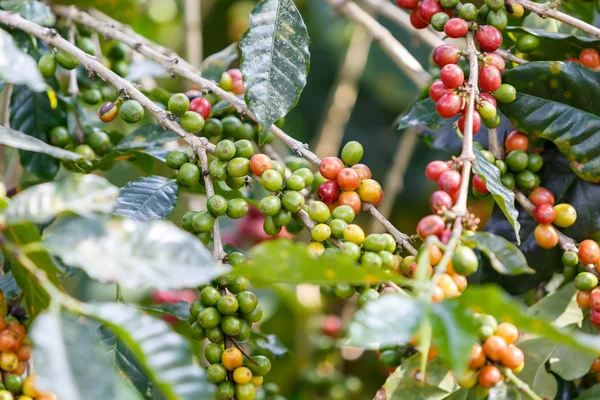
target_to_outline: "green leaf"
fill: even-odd
[[[417,101],[413,104],[411,108],[406,114],[402,116],[398,122],[398,130],[400,130],[421,125],[423,125],[431,129],[438,129],[444,126],[448,120],[444,119],[437,113],[435,103],[429,98]]]
[[[16,282],[13,276],[11,271],[8,272],[1,276],[0,277],[0,288],[6,297],[16,297],[21,291]],[[3,255],[0,253],[0,257]]]
[[[19,14],[24,18],[39,25],[48,26],[53,26],[56,20],[56,18],[48,5],[36,0],[2,0],[0,3],[0,8]]]
[[[564,379],[569,381],[580,378],[589,372],[591,367],[597,356],[587,351],[573,349],[567,346],[559,345],[554,351],[550,360],[550,369]],[[573,326],[574,332],[581,332],[589,334],[597,334],[597,329],[593,326],[588,318],[583,323],[583,327]]]
[[[580,395],[582,396],[577,397],[576,400],[595,400],[599,398],[600,398],[600,384],[596,384],[589,389]]]
[[[85,215],[96,212],[109,213],[113,210],[118,196],[118,188],[114,186],[104,178],[96,175],[87,175],[75,174],[59,181],[51,182],[35,185],[18,194],[14,197],[5,211],[6,223],[11,224],[28,221],[40,224],[49,222],[62,212],[70,212]]]
[[[546,369],[546,363],[558,345],[545,337],[534,337],[522,340],[518,343],[518,347],[522,350],[525,356],[525,365],[523,371],[518,374],[519,378],[529,385],[535,393],[545,398],[554,399],[558,389],[556,378]]]
[[[143,222],[152,219],[163,219],[168,217],[176,205],[178,197],[178,185],[172,180],[161,176],[153,175],[155,176],[143,177],[129,183],[120,190],[119,194],[113,214],[128,217],[137,221]]]
[[[503,185],[500,180],[500,172],[498,168],[492,164],[481,154],[480,150],[474,147],[475,161],[474,172],[481,176],[485,183],[487,188],[513,228],[517,240],[517,244],[520,244],[520,235],[519,237],[520,224],[518,220],[518,212],[514,206],[515,197],[514,193]]]
[[[416,354],[403,362],[387,379],[383,387],[379,390],[375,399],[380,400],[421,400],[425,399],[430,400],[439,400],[446,399],[452,393],[456,391],[458,387],[448,365],[438,358],[430,361],[423,382],[423,375],[420,370],[420,365],[419,354]]]
[[[575,35],[563,33],[551,32],[541,29],[522,27],[511,27],[506,27],[507,39],[506,44],[510,46],[511,40],[514,45],[519,37],[526,34],[536,36],[539,40],[540,44],[534,51],[528,54],[528,59],[533,60],[552,60],[563,61],[568,55],[578,58],[581,51],[586,48],[593,48],[600,51],[600,40],[591,36]]]
[[[75,217],[58,219],[50,227],[45,230],[44,241],[50,251],[60,256],[67,265],[80,267],[91,277],[102,282],[117,282],[128,288],[152,287],[164,290],[199,286],[228,271],[228,268],[214,262],[209,252],[195,236],[180,229],[170,222],[161,220],[151,220],[141,224],[127,218],[99,216],[94,218]]]
[[[81,155],[73,152],[49,145],[46,143],[34,137],[12,129],[0,126],[0,143],[13,148],[32,152],[45,154],[58,159],[65,160],[76,160],[81,158]]]
[[[531,274],[536,272],[527,265],[527,260],[519,248],[500,236],[487,232],[476,232],[474,235],[463,237],[463,242],[468,245],[474,246],[484,254],[489,260],[493,268],[501,274],[510,275]]]
[[[259,145],[263,144],[271,126],[276,120],[286,115],[297,103],[305,84],[310,65],[308,48],[309,40],[307,29],[297,8],[292,0],[261,0],[251,12],[248,28],[242,37],[240,44],[242,55],[240,67],[243,73],[246,90],[245,99],[251,112],[255,114],[259,123]]]
[[[551,321],[554,326],[561,328],[570,325],[579,325],[584,319],[583,311],[578,305],[576,299],[577,290],[573,284],[569,283],[558,290],[544,297],[538,302],[530,307],[530,311],[538,316]]]
[[[39,139],[45,142],[49,142],[49,134],[52,129],[57,126],[66,126],[66,119],[62,102],[58,102],[57,109],[52,109],[47,93],[36,93],[31,91],[24,86],[16,86],[12,94],[10,111],[11,115],[10,124],[12,128]],[[28,151],[20,151],[21,163],[26,170],[45,180],[52,180],[59,170],[59,161],[45,154],[26,152]]]
[[[97,336],[92,328],[69,317],[61,315],[59,311],[55,309],[40,314],[34,323],[30,333],[32,341],[35,360],[35,371],[38,378],[39,386],[56,394],[59,398],[77,400],[102,398],[107,399],[121,398],[119,391],[120,379],[107,356],[106,350],[99,342]]]
[[[406,281],[404,277],[392,272],[388,273],[378,268],[358,266],[354,261],[341,253],[329,255],[324,255],[316,259],[310,255],[304,243],[296,243],[287,239],[278,239],[276,240],[266,241],[254,247],[249,251],[250,259],[244,265],[236,266],[236,273],[247,277],[256,283],[266,284],[271,283],[308,283],[321,284],[377,282],[384,280],[390,280],[395,282]]]
[[[600,72],[575,63],[553,62],[532,62],[510,70],[503,75],[503,82],[513,85],[518,93],[515,101],[500,106],[503,113],[511,119],[516,129],[534,137],[541,137],[552,141],[571,162],[571,167],[576,174],[582,178],[594,182],[600,181],[600,154],[595,143],[600,140],[600,107],[594,100],[593,93],[588,89],[595,86],[600,78]]]
[[[214,395],[214,386],[207,382],[204,371],[201,367],[192,365],[192,352],[189,342],[172,330],[167,323],[159,319],[151,317],[142,313],[134,307],[120,303],[102,303],[86,307],[86,315],[98,320],[105,324],[130,349],[148,377],[152,380],[154,387],[160,391],[166,400],[212,400]]]
[[[0,28],[0,59],[4,61],[0,65],[0,77],[3,81],[17,85],[27,85],[32,91],[39,92],[46,90],[47,86],[42,76],[37,67],[37,64],[34,58],[20,50],[16,45],[11,35]]]
[[[72,171],[88,173],[98,170],[110,170],[115,163],[119,161],[131,161],[138,165],[145,173],[152,174],[152,165],[154,161],[165,163],[168,150],[160,147],[149,147],[141,150],[134,149],[124,150],[114,150],[97,159],[92,161],[82,160],[74,162],[70,161],[68,165]]]
[[[270,352],[274,358],[280,358],[289,352],[288,348],[283,344],[277,335],[273,334],[265,334],[255,329],[252,329],[249,340],[249,345],[254,348]]]
[[[407,343],[413,336],[424,317],[425,305],[418,300],[399,293],[386,295],[368,303],[356,312],[353,319],[348,328],[347,338],[343,341],[343,345],[361,347],[372,349],[377,349],[381,346]]]
[[[169,303],[167,302],[159,304],[147,305],[142,305],[138,307],[142,310],[163,315],[173,316],[180,320],[184,321],[188,320],[190,314],[189,310],[190,304],[185,301],[180,301],[176,303]]]
[[[50,300],[48,295],[39,285],[37,280],[20,264],[9,254],[4,252],[8,259],[11,260],[12,274],[17,284],[24,293],[28,311],[32,317],[37,316],[40,312],[48,307]],[[8,241],[20,246],[26,245],[32,243],[37,243],[41,241],[41,236],[37,227],[33,224],[28,222],[18,224],[8,225],[4,234]],[[46,272],[50,281],[58,287],[60,284],[57,276],[59,269],[53,259],[48,252],[42,249],[28,254],[28,257],[40,268]]]
[[[232,43],[222,50],[206,58],[201,65],[202,76],[209,80],[213,80],[218,82],[223,72],[226,72],[229,67],[238,57],[237,49],[239,44],[235,42]]]
[[[542,336],[556,344],[564,344],[576,349],[585,350],[600,356],[600,338],[596,335],[590,335],[574,332],[568,332],[552,325],[551,321],[539,316],[527,309],[523,305],[496,286],[492,285],[484,285],[476,287],[469,286],[457,300],[464,306],[471,308],[477,311],[492,315],[501,321],[512,323],[524,331]]]
[[[127,150],[136,149],[140,150],[143,149],[161,147],[162,145],[179,139],[180,137],[176,134],[163,128],[157,124],[147,124],[138,128],[124,137],[114,149],[115,150]]]

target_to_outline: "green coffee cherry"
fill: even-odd
[[[95,89],[88,89],[82,92],[82,98],[85,103],[91,105],[95,105],[101,102],[102,100],[102,94],[99,90]]]
[[[538,48],[540,43],[540,39],[536,36],[528,34],[525,34],[518,38],[516,44],[518,50],[523,53],[530,53],[534,51]]]
[[[195,164],[189,162],[182,165],[177,176],[177,183],[182,186],[186,187],[190,187],[195,185],[199,183],[200,179],[200,171],[199,167]]]
[[[359,163],[364,153],[363,146],[359,142],[355,141],[348,142],[343,148],[341,155],[342,160],[346,165],[351,166]]]
[[[183,164],[189,162],[189,157],[187,153],[180,151],[174,150],[176,151],[171,151],[167,154],[166,158],[166,162],[167,166],[173,169],[179,170]]]
[[[61,66],[66,69],[71,70],[75,68],[79,65],[79,61],[72,55],[64,50],[58,49],[55,54],[56,62]]]
[[[235,156],[236,150],[235,143],[230,140],[226,139],[219,141],[215,147],[215,156],[221,160],[226,161],[231,160]]]
[[[143,118],[144,114],[144,109],[140,103],[135,100],[127,100],[120,106],[119,111],[119,115],[124,122],[131,123],[135,123],[139,121]]]
[[[190,103],[188,96],[183,93],[176,93],[169,98],[168,104],[168,108],[171,113],[175,115],[181,115],[188,111]]]
[[[60,126],[55,126],[50,132],[50,141],[52,145],[63,148],[69,144],[72,140],[71,136],[66,127]]]
[[[50,78],[55,74],[56,70],[56,59],[53,53],[47,53],[40,58],[38,62],[38,68],[40,72],[44,78]]]
[[[205,125],[203,131],[206,136],[211,137],[217,137],[222,135],[223,131],[223,126],[220,120],[214,118],[210,118],[205,121]]]
[[[226,215],[230,218],[234,219],[238,219],[243,217],[247,214],[248,210],[248,203],[243,199],[235,198],[237,199],[232,199],[228,201]]]
[[[202,130],[205,124],[204,119],[201,114],[191,111],[185,111],[181,117],[180,123],[183,129],[191,133],[196,133]]]

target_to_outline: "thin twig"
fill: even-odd
[[[504,159],[504,148],[500,145],[498,137],[496,128],[489,128],[488,131],[489,150],[496,159],[500,160]]]
[[[540,4],[527,0],[514,0],[525,8],[535,13],[542,18],[551,18],[560,21],[577,28],[595,37],[600,38],[600,29],[579,19],[553,9],[552,4]]]
[[[243,349],[237,342],[233,337],[229,337],[230,340],[236,348],[238,348],[244,357],[246,357],[248,360],[256,365],[258,365],[258,364],[251,356],[246,353]]]
[[[400,246],[405,248],[407,251],[413,255],[417,255],[417,251],[410,242],[410,237],[407,235],[401,232],[388,221],[379,211],[376,207],[369,203],[364,203],[362,209],[368,212],[378,221],[379,221],[394,238]]]
[[[2,100],[1,98],[2,106],[2,110],[0,120],[0,124],[6,128],[10,128],[10,111],[11,97],[14,89],[14,85],[10,83],[7,83],[2,91]]]
[[[497,49],[495,52],[505,59],[516,63],[519,64],[524,64],[529,62],[529,61],[514,55],[508,50],[501,49]]]
[[[69,71],[69,79],[68,92],[69,96],[75,97],[79,95],[79,89],[77,79],[77,68],[74,68]],[[75,38],[76,28],[75,24],[72,19],[67,20],[69,24],[68,33],[68,40],[71,44],[75,45]],[[77,11],[75,7],[71,5],[71,12],[72,14]]]
[[[518,390],[520,390],[529,396],[533,400],[544,400],[539,396],[530,388],[528,384],[524,382],[520,379],[508,368],[503,368],[503,373],[511,382],[515,384]]]
[[[375,19],[362,9],[354,2],[346,0],[327,0],[327,2],[341,14],[365,27],[365,28],[373,38],[373,40],[379,44],[384,52],[391,58],[402,71],[408,75],[418,88],[423,88],[430,82],[431,78],[429,74],[406,48],[384,27]]]

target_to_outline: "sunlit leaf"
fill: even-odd
[[[35,59],[20,50],[14,42],[12,37],[4,30],[0,29],[0,78],[6,82],[18,85],[27,85],[32,91],[41,92],[45,90],[47,86],[41,74],[38,69]]]
[[[518,275],[526,273],[535,273],[535,270],[531,269],[527,264],[527,260],[518,247],[514,245],[502,237],[494,235],[488,232],[477,232],[473,235],[469,236],[463,238],[463,242],[469,245],[475,246],[479,250],[488,258],[493,268],[500,273],[510,275]]]
[[[167,218],[177,203],[178,195],[178,186],[173,180],[160,176],[155,175],[153,176],[143,177],[129,183],[121,189],[118,196],[113,214],[128,217],[135,220],[143,222],[151,219],[162,219]]]

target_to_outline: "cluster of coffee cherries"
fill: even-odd
[[[567,58],[566,62],[567,61],[575,62],[576,63],[580,63],[585,66],[592,69],[596,70],[600,70],[600,55],[596,49],[588,48],[581,51],[579,58]]]
[[[0,368],[3,379],[0,383],[0,400],[58,400],[54,394],[36,389],[36,379],[34,375],[28,375],[27,363],[32,355],[31,345],[27,336],[26,328],[21,322],[26,316],[25,310],[20,306],[16,304],[8,306],[4,294],[0,289]]]
[[[508,23],[508,15],[518,18],[524,15],[524,7],[513,0],[486,0],[480,8],[471,3],[460,4],[460,0],[396,0],[396,4],[400,7],[411,11],[410,16],[411,24],[417,29],[423,29],[431,25],[436,31],[443,32],[449,37],[456,38],[464,36],[470,28],[476,27],[476,23],[489,25],[501,30],[505,29]]]
[[[540,247],[547,249],[554,248],[558,243],[559,237],[556,227],[566,228],[574,224],[577,218],[577,213],[574,207],[568,203],[555,204],[555,198],[551,191],[542,187],[536,187],[528,196],[529,200],[535,205],[534,218],[538,224],[534,230],[534,234],[536,242]]]
[[[520,333],[514,324],[506,322],[498,324],[494,317],[484,314],[476,314],[475,318],[479,326],[479,334],[482,342],[474,344],[470,356],[467,369],[461,376],[457,377],[458,384],[464,388],[474,388],[477,384],[484,393],[498,384],[504,377],[501,368],[507,368],[517,375],[524,367],[524,352],[515,345]]]
[[[528,192],[536,188],[540,185],[540,178],[538,173],[543,166],[543,160],[539,152],[533,149],[529,150],[529,138],[525,135],[517,131],[513,131],[507,135],[504,143],[506,156],[504,160],[493,160],[488,156],[488,161],[492,162],[499,169],[501,176],[501,181],[504,186],[511,190],[517,187],[523,191]]]
[[[336,315],[328,314],[324,315],[315,315],[308,320],[309,337],[314,354],[311,358],[313,364],[302,372],[302,381],[303,385],[300,391],[300,398],[317,398],[331,400],[347,400],[360,398],[362,382],[358,377],[345,373],[340,370],[343,360],[336,345],[336,341],[344,336],[342,320]]]
[[[591,322],[597,327],[600,327],[600,289],[598,286],[598,275],[600,272],[600,248],[596,241],[588,239],[581,242],[578,247],[578,253],[570,252],[563,253],[563,263],[567,253],[573,253],[568,260],[571,264],[578,265],[579,261],[583,267],[588,266],[592,272],[585,270],[577,275],[574,281],[575,286],[579,291],[576,298],[579,306],[583,309],[590,309],[589,317]]]
[[[248,280],[231,272],[218,278],[213,284],[200,287],[199,299],[190,304],[190,334],[192,339],[200,341],[207,339],[210,343],[204,349],[204,355],[207,362],[211,364],[207,371],[209,381],[218,386],[217,399],[227,400],[233,397],[242,400],[255,400],[257,389],[263,382],[263,378],[271,369],[271,361],[266,357],[260,354],[247,359],[239,347],[241,342],[245,342],[249,339],[253,323],[260,322],[263,312],[254,293],[248,290]],[[228,262],[237,265],[246,258],[239,253],[231,253]]]

